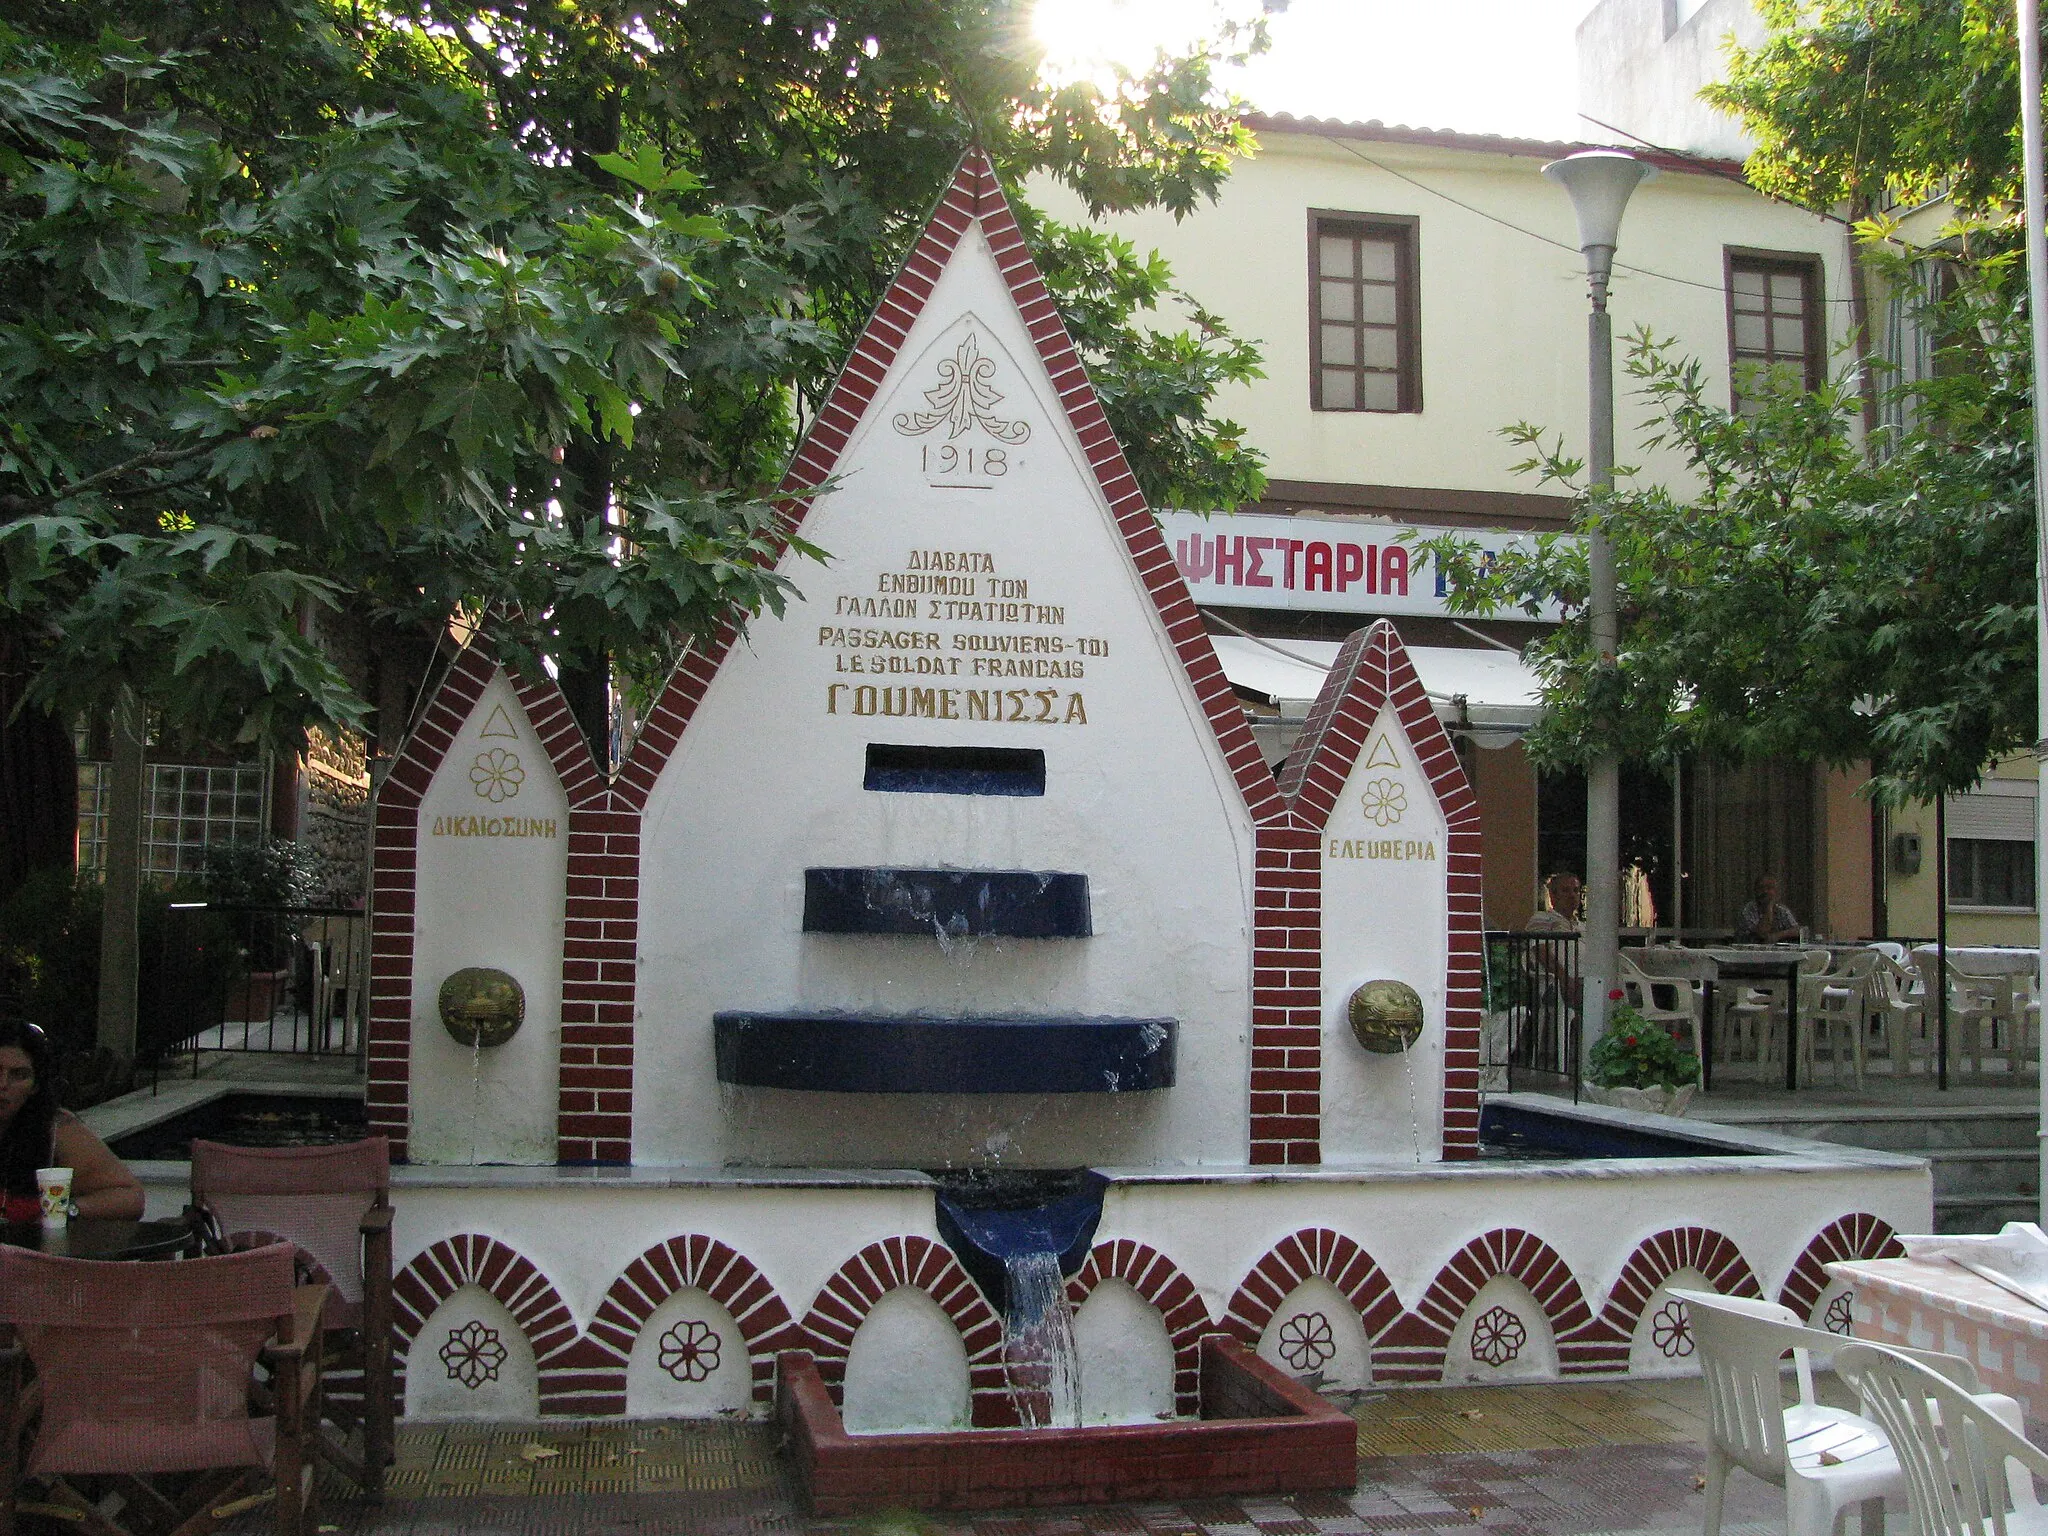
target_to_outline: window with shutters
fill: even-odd
[[[1733,250],[1727,252],[1727,291],[1731,370],[1735,407],[1739,412],[1749,407],[1744,394],[1759,395],[1758,374],[1766,374],[1806,389],[1816,389],[1823,379],[1825,338],[1821,266],[1816,256]]]
[[[2031,911],[2036,907],[2035,852],[2036,785],[2029,781],[1987,780],[1977,790],[1948,798],[1946,806],[1948,897],[1952,906]]]
[[[1310,215],[1310,338],[1312,407],[1319,411],[1417,412],[1421,409],[1416,261],[1417,220],[1410,218],[1317,211]]]

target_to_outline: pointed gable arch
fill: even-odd
[[[1285,815],[1281,795],[1209,640],[1207,630],[1103,410],[985,153],[977,147],[964,155],[919,238],[858,339],[810,429],[797,448],[777,494],[789,534],[802,531],[814,501],[808,494],[829,481],[961,240],[977,221],[1111,514],[1117,533],[1182,665],[1255,824]],[[619,788],[626,801],[640,810],[741,631],[728,623],[702,648],[684,656],[620,767]]]
[[[1261,963],[1254,1000],[1254,1161],[1264,1125],[1268,1140],[1295,1152],[1308,1129],[1307,1085],[1313,1080],[1316,1114],[1324,1111],[1333,1087],[1321,1055],[1321,1038],[1342,978],[1326,975],[1332,841],[1325,836],[1356,769],[1377,765],[1376,752],[1395,751],[1382,742],[1390,722],[1400,732],[1444,828],[1441,874],[1446,893],[1448,956],[1443,978],[1442,1156],[1456,1161],[1478,1155],[1478,1030],[1482,980],[1481,849],[1478,804],[1448,735],[1439,721],[1393,624],[1383,620],[1352,634],[1340,651],[1280,780],[1288,816],[1267,833],[1273,853],[1262,852],[1258,919],[1261,946],[1286,962]],[[1308,1155],[1269,1156],[1268,1161],[1318,1161],[1326,1130]],[[1287,1095],[1279,1112],[1260,1116],[1259,1106],[1277,1093]],[[1283,1066],[1269,1065],[1274,1052],[1285,1053]],[[1262,1063],[1261,1027],[1270,1043]]]
[[[456,740],[501,672],[567,799],[571,825],[557,830],[572,839],[571,872],[574,876],[573,836],[578,809],[603,801],[610,791],[557,684],[552,679],[530,680],[502,666],[487,643],[477,639],[453,657],[377,792],[372,847],[367,1105],[371,1130],[391,1138],[393,1158],[404,1162],[409,1150],[413,1018],[422,806]],[[494,742],[517,727],[500,705],[481,722],[482,737]],[[565,1027],[582,981],[564,974],[563,1009]]]

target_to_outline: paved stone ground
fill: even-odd
[[[810,1519],[801,1514],[770,1426],[654,1424],[407,1427],[389,1499],[374,1509],[332,1487],[314,1536],[733,1536],[777,1531],[806,1536],[1343,1536],[1447,1532],[1494,1536],[1640,1536],[1698,1530],[1702,1521],[1697,1381],[1616,1385],[1414,1390],[1360,1395],[1351,1406],[1360,1423],[1360,1479],[1353,1493],[974,1514],[886,1514],[854,1519]],[[1783,1536],[1782,1493],[1738,1474],[1730,1486],[1725,1536]],[[254,1536],[268,1528],[258,1511],[233,1526]]]

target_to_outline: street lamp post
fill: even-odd
[[[2042,103],[2043,84],[2039,0],[2016,0],[2016,26],[2020,54],[2023,145],[2023,221],[2031,332],[2031,382],[2034,412],[2034,481],[2036,535],[2037,663],[2037,765],[2048,761],[2048,231],[2044,231],[2045,208]],[[2048,900],[2048,793],[2037,793],[2036,856],[2036,911]],[[2040,1169],[2048,1174],[2048,1119],[2043,1120]],[[2048,1181],[2040,1184],[2043,1220],[2048,1220]],[[2048,1109],[2048,1071],[2041,1074],[2042,1104]],[[2037,922],[2037,946],[2042,942]]]
[[[1588,495],[1597,501],[1612,488],[1614,417],[1612,331],[1607,296],[1620,223],[1631,193],[1655,168],[1621,151],[1587,150],[1544,166],[1543,174],[1566,189],[1577,216],[1590,286]],[[1586,908],[1581,941],[1582,1005],[1581,1062],[1605,1030],[1610,992],[1618,976],[1619,876],[1619,763],[1605,745],[1587,767]],[[1587,531],[1589,571],[1588,626],[1598,668],[1610,670],[1616,665],[1618,638],[1615,567],[1611,543],[1599,528]]]

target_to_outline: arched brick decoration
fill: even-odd
[[[751,1261],[714,1237],[688,1233],[647,1249],[613,1281],[583,1338],[582,1351],[591,1361],[592,1394],[604,1404],[588,1410],[602,1415],[627,1412],[626,1373],[631,1352],[647,1319],[671,1296],[684,1289],[699,1288],[728,1311],[747,1345],[754,1401],[765,1404],[773,1397],[775,1355],[779,1350],[803,1346],[794,1336],[791,1315],[779,1295]]]
[[[1861,1212],[1843,1216],[1822,1229],[1809,1243],[1793,1265],[1780,1292],[1779,1301],[1804,1320],[1810,1318],[1812,1310],[1829,1283],[1824,1266],[1829,1263],[1850,1260],[1903,1257],[1905,1252],[1888,1223],[1873,1215]]]
[[[1586,1350],[1587,1370],[1627,1371],[1630,1349],[1643,1312],[1657,1288],[1680,1270],[1691,1269],[1705,1276],[1713,1290],[1725,1295],[1760,1298],[1763,1293],[1754,1271],[1731,1239],[1708,1228],[1687,1227],[1666,1229],[1645,1240],[1627,1260],[1596,1323],[1580,1334],[1574,1343]]]
[[[977,1286],[945,1246],[914,1234],[873,1242],[845,1262],[823,1285],[799,1327],[835,1400],[841,1397],[847,1358],[856,1332],[876,1302],[894,1288],[909,1286],[926,1292],[954,1323],[961,1337],[969,1365],[972,1420],[977,1427],[993,1427],[1013,1422],[1002,1359],[1003,1325]]]
[[[1280,1241],[1251,1268],[1230,1302],[1221,1326],[1250,1348],[1256,1348],[1279,1306],[1304,1281],[1314,1275],[1326,1279],[1353,1304],[1368,1340],[1375,1340],[1401,1315],[1400,1299],[1375,1260],[1346,1235],[1316,1227],[1299,1231]]]
[[[1096,1286],[1107,1279],[1121,1279],[1159,1311],[1174,1352],[1175,1370],[1174,1389],[1177,1412],[1191,1416],[1199,1411],[1199,1340],[1216,1328],[1195,1287],[1172,1261],[1147,1244],[1126,1239],[1097,1243],[1068,1285],[1069,1302],[1078,1310]]]
[[[1448,951],[1446,966],[1442,1154],[1448,1160],[1476,1159],[1478,1146],[1478,1051],[1482,978],[1481,835],[1478,803],[1452,745],[1392,625],[1383,619],[1349,637],[1327,677],[1284,773],[1285,816],[1259,826],[1256,877],[1251,1163],[1319,1163],[1322,1004],[1321,929],[1322,835],[1367,736],[1384,708],[1393,708],[1445,817]]]
[[[497,1239],[467,1232],[438,1242],[415,1256],[393,1280],[395,1321],[394,1362],[398,1393],[402,1402],[410,1346],[438,1306],[466,1284],[475,1284],[503,1303],[533,1348],[539,1379],[539,1404],[541,1413],[581,1415],[597,1412],[579,1384],[579,1337],[575,1322],[552,1282],[523,1256]]]
[[[1408,1383],[1441,1381],[1449,1341],[1472,1301],[1487,1282],[1497,1276],[1511,1276],[1527,1288],[1552,1326],[1562,1374],[1580,1374],[1611,1369],[1597,1343],[1584,1337],[1597,1326],[1579,1284],[1559,1255],[1544,1241],[1518,1228],[1495,1229],[1465,1245],[1441,1270],[1415,1309],[1398,1319],[1374,1345],[1374,1378]]]
[[[507,676],[563,787],[569,808],[558,1111],[558,1157],[565,1162],[630,1162],[633,1006],[637,923],[637,817],[618,815],[614,792],[599,771],[556,683]],[[367,1103],[371,1129],[391,1137],[393,1159],[405,1158],[409,1125],[409,1046],[411,1029],[419,806],[445,754],[499,667],[487,645],[476,641],[454,658],[378,792],[373,848]]]

